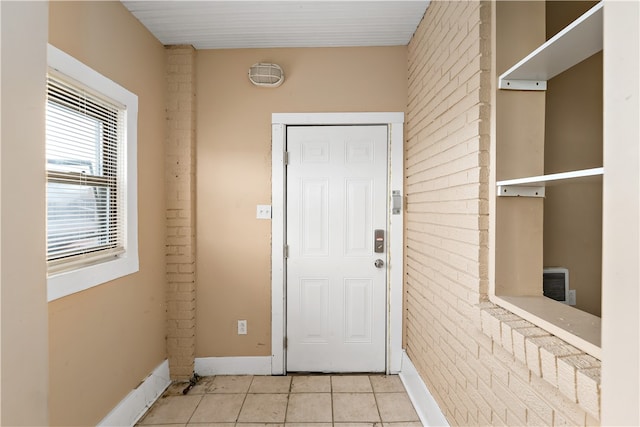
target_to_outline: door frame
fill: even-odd
[[[271,365],[272,375],[286,375],[286,352],[285,348],[286,326],[286,270],[284,254],[285,234],[286,189],[285,164],[286,127],[294,125],[388,125],[388,131],[388,207],[387,298],[386,371],[390,374],[400,373],[402,360],[403,266],[403,245],[404,211],[402,207],[399,214],[391,214],[392,192],[397,191],[403,196],[404,124],[404,112],[382,112],[366,113],[272,113],[272,235],[271,252],[272,270],[271,274],[272,314],[272,356]]]

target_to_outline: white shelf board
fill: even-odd
[[[577,64],[603,49],[603,1],[601,1],[530,54],[499,77],[499,89],[542,90],[546,89],[546,81]]]
[[[507,296],[501,295],[491,297],[491,301],[495,303],[563,340],[596,358],[601,360],[601,318],[543,296]]]
[[[603,167],[566,172],[545,175],[528,177],[507,180],[499,181],[495,184],[499,187],[512,186],[525,186],[536,187],[551,183],[558,181],[604,175],[603,174]]]

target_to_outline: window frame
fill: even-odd
[[[49,273],[73,269],[80,265],[94,264],[101,259],[117,256],[123,251],[122,225],[124,224],[122,200],[119,196],[121,192],[125,143],[123,122],[126,109],[122,106],[88,91],[53,70],[49,70],[47,89],[47,240],[47,261]],[[66,230],[67,217],[57,220],[52,211],[51,200],[62,190],[54,185],[68,186],[67,190],[75,191],[85,187],[93,193],[96,209],[104,212],[96,212],[97,230],[84,232],[83,237],[95,242],[77,245],[80,230]],[[80,150],[84,147],[93,152],[93,159],[49,159],[49,152],[66,157],[65,145],[55,141],[60,137],[66,141],[68,137],[63,136],[66,128],[76,125],[78,119],[78,132],[73,136],[82,138],[83,125],[88,122],[100,129],[94,129],[99,136],[99,140],[83,141],[72,141],[73,147]],[[68,237],[54,226],[61,221]],[[78,221],[78,225],[88,226],[86,222]],[[49,135],[53,138],[49,145]],[[67,116],[60,120],[59,115]]]
[[[58,272],[49,272],[47,278],[48,301],[52,301],[99,285],[133,273],[139,270],[137,227],[137,129],[138,99],[136,95],[49,43],[47,52],[49,68],[94,91],[117,102],[125,107],[124,121],[125,139],[123,180],[121,189],[124,193],[123,236],[124,252],[111,259],[89,265],[81,265],[75,268]]]

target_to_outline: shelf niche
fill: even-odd
[[[497,181],[496,204],[496,252],[495,295],[499,297],[520,296],[542,296],[542,266],[556,266],[565,263],[564,255],[558,251],[549,258],[548,245],[553,245],[549,230],[557,230],[559,226],[553,226],[553,214],[549,214],[544,197],[553,191],[554,203],[567,197],[577,197],[580,193],[566,192],[566,188],[601,187],[603,173],[602,160],[583,154],[597,146],[601,149],[601,130],[597,131],[597,121],[590,115],[581,118],[585,123],[576,122],[585,107],[579,100],[573,100],[575,111],[568,111],[564,104],[567,81],[584,62],[597,62],[602,55],[593,55],[602,50],[602,4],[582,1],[540,5],[536,2],[497,2],[497,72],[507,69],[499,78],[501,88],[511,90],[498,90],[496,111],[497,129],[496,175]],[[557,49],[585,29],[593,41],[578,55],[565,55]],[[571,289],[577,289],[578,308],[587,291],[581,288],[580,274],[572,274],[583,267],[568,265],[572,273]],[[556,67],[537,68],[533,65],[550,61],[556,55],[568,60]],[[567,155],[549,144],[567,143],[574,158],[567,159]],[[514,87],[503,83],[510,79],[527,82],[532,87]],[[555,131],[550,141],[548,126],[556,129],[566,127],[566,133]],[[557,32],[561,27],[567,27],[545,42],[547,30]],[[584,251],[584,245],[572,251],[578,253]],[[590,314],[599,315],[599,311],[587,309]],[[535,87],[531,82],[544,82]],[[585,138],[584,132],[590,132],[589,138]],[[567,26],[576,16],[581,17]],[[600,138],[595,143],[590,137]],[[550,26],[549,16],[554,21]],[[537,44],[530,46],[536,38]],[[540,90],[541,86],[549,91]]]

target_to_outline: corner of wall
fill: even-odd
[[[190,46],[167,46],[166,51],[166,99],[167,122],[165,147],[166,157],[166,210],[167,232],[166,257],[167,287],[167,348],[171,378],[181,380],[190,378],[194,371],[195,349],[196,304],[195,267],[195,171],[196,164],[195,151],[195,49]]]
[[[49,366],[45,243],[45,191],[43,180],[45,125],[45,77],[47,66],[48,2],[1,2],[0,49],[2,103],[1,114],[1,184],[0,263],[2,267],[0,274],[1,352],[1,425],[47,425],[49,420],[48,407]]]

